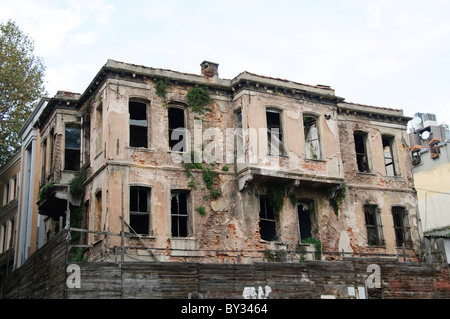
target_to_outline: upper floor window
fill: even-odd
[[[275,156],[284,154],[283,141],[283,136],[281,116],[281,112],[273,109],[266,109],[266,119],[268,139],[268,154],[271,155],[275,155]]]
[[[6,251],[14,246],[14,219],[7,221],[3,224],[0,227],[0,254]]]
[[[356,158],[358,170],[360,172],[370,172],[369,160],[368,141],[368,134],[365,132],[355,131],[354,134],[355,149],[356,153]]]
[[[3,187],[3,205],[7,205],[10,200],[10,181],[6,181],[6,182]]]
[[[169,107],[168,112],[168,132],[169,146],[171,150],[178,151],[187,151],[186,138],[186,128],[185,109],[178,107]]]
[[[96,126],[95,130],[96,130],[95,142],[96,150],[96,154],[100,153],[102,151],[103,147],[103,119],[103,104],[100,104],[96,109],[95,120]]]
[[[384,245],[384,242],[382,229],[381,214],[379,207],[376,205],[372,205],[368,204],[364,206],[364,210],[366,226],[367,236],[367,241],[369,245],[378,245],[376,246]]]
[[[396,244],[398,248],[404,245],[410,245],[410,238],[408,218],[407,212],[405,207],[399,206],[392,206],[392,212],[394,225],[394,229],[396,240]]]
[[[243,122],[242,113],[240,109],[235,115],[236,125],[236,162],[239,163],[245,163],[244,139]]]
[[[5,182],[3,186],[3,205],[7,204],[11,201],[17,198],[18,184],[18,175],[16,174],[10,179]]]
[[[148,148],[148,133],[147,110],[147,104],[141,102],[131,101],[129,104],[129,109],[130,121],[129,125],[130,137],[129,145],[132,147],[139,147]]]
[[[47,139],[45,139],[42,143],[42,162],[41,179],[43,183],[46,179],[47,169]]]
[[[65,127],[65,164],[64,166],[65,170],[80,170],[80,129],[73,127]]]
[[[303,118],[303,124],[305,141],[306,159],[322,159],[321,151],[320,140],[319,136],[318,121],[316,117],[308,115],[304,115]]]
[[[387,176],[397,176],[397,171],[395,163],[394,154],[394,138],[389,136],[382,136],[382,139],[383,151],[385,167]]]

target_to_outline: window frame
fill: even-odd
[[[399,205],[394,205],[391,207],[391,211],[393,218],[393,226],[394,230],[396,247],[401,247],[405,244],[405,247],[409,247],[412,245],[408,214],[406,207]],[[398,224],[400,221],[401,225]],[[401,215],[397,217],[396,215]]]
[[[190,192],[186,190],[172,190],[171,193],[170,209],[171,231],[171,238],[187,238],[191,236],[191,232],[190,221],[191,217],[190,208]],[[185,202],[186,212],[180,215],[180,195],[185,196],[186,204]],[[178,205],[176,210],[178,212],[174,214],[173,200],[175,196]],[[181,220],[185,218],[184,224],[183,231],[185,231],[185,237],[180,229]],[[176,226],[177,231],[174,235],[174,219],[177,221]]]
[[[79,126],[73,125],[66,125],[64,131],[64,170],[69,171],[77,171],[80,169],[81,165],[80,161],[81,159],[81,129]],[[77,130],[79,135],[78,148],[68,147],[67,138],[67,132],[70,128],[71,129]],[[78,159],[76,162],[76,166],[72,167],[68,167],[68,160],[71,159],[71,156],[67,156],[67,151],[69,151],[74,154],[76,154]]]
[[[182,141],[180,139],[173,142],[171,138],[173,133],[173,132],[180,129],[184,131],[184,133],[183,131],[184,136],[181,136],[184,143],[183,148],[183,153],[187,152],[190,147],[190,145],[185,144],[188,142],[186,132],[188,128],[187,127],[187,117],[188,119],[187,109],[184,105],[180,104],[172,104],[174,103],[168,105],[167,112],[167,127],[168,139],[169,151],[173,151],[172,149]],[[173,128],[171,126],[171,119],[172,117],[170,113],[173,109],[179,110],[183,112],[183,127],[179,127]]]
[[[306,113],[304,114],[303,115],[303,128],[305,147],[305,159],[312,160],[322,160],[323,156],[320,130],[320,116],[314,114]],[[315,121],[315,125],[317,132],[317,138],[309,139],[307,139],[307,135],[309,136],[310,131],[306,132],[305,119],[307,118],[312,119]],[[308,155],[308,151],[307,145],[310,144],[310,150],[313,145],[314,141],[317,141],[318,144],[317,151],[320,154],[315,159],[314,156],[310,156],[311,154],[311,150]],[[311,124],[310,129],[314,126],[312,125]]]
[[[48,139],[49,138],[45,137],[42,142],[41,153],[42,151],[41,158],[42,163],[41,168],[41,183],[44,184],[46,180],[47,174],[47,155],[48,143]]]
[[[149,148],[150,144],[149,130],[149,122],[150,124],[149,115],[149,102],[139,99],[130,99],[128,103],[128,107],[129,121],[128,125],[129,133],[129,140],[128,142],[130,147],[139,148]],[[131,108],[133,104],[138,104],[142,105],[145,112],[145,119],[133,119],[132,116]],[[131,132],[137,131],[141,131],[139,130],[145,131],[145,134],[139,134],[145,136],[145,143],[137,143],[137,140],[133,139],[134,134]],[[146,123],[141,123],[142,120]]]
[[[395,152],[395,137],[390,135],[382,135],[382,140],[383,156],[386,176],[399,176],[398,168],[397,166]],[[388,170],[388,166],[392,166],[392,175]],[[390,155],[390,157],[386,155],[386,148],[388,148],[388,151]],[[386,142],[387,144],[384,143]]]
[[[100,103],[95,109],[95,128],[96,132],[95,143],[96,150],[95,154],[97,155],[100,154],[103,150],[103,103]]]
[[[267,141],[267,154],[270,156],[285,156],[286,153],[284,145],[283,120],[283,110],[273,107],[266,107],[265,116],[266,114],[266,119]],[[277,127],[270,125],[272,127],[269,127],[269,122],[268,113],[278,114],[279,122],[278,133],[278,137],[279,147],[277,152],[276,147],[272,148],[272,146],[277,146],[272,144],[272,129]],[[276,144],[276,139],[274,143]]]
[[[278,238],[278,221],[275,212],[269,203],[268,196],[266,195],[259,195],[259,201],[258,199],[259,207],[259,215],[258,213],[259,221],[258,223],[259,227],[259,232],[262,240],[267,241],[276,241]],[[273,232],[273,236],[269,237],[265,237],[266,230]],[[273,218],[269,218],[268,213],[268,209],[266,209],[270,207],[272,211]],[[266,226],[263,227],[263,224],[271,223],[271,229],[266,229]],[[265,229],[263,232],[263,228]]]
[[[144,235],[146,236],[151,235],[152,231],[151,230],[151,209],[150,205],[151,201],[151,188],[143,186],[135,185],[130,185],[129,190],[129,225],[133,233],[135,233],[138,235]],[[147,220],[147,224],[145,227],[147,228],[147,232],[137,232],[136,227],[132,227],[134,223],[131,218],[135,216],[144,216]],[[137,201],[138,199],[137,208],[139,210],[132,210],[132,191],[137,191]],[[140,199],[141,191],[145,193],[146,211],[140,211],[141,206],[140,203]]]
[[[363,209],[365,221],[366,231],[367,238],[366,238],[368,246],[385,246],[385,242],[383,234],[383,229],[381,215],[381,211],[378,205],[372,204],[364,204]],[[373,242],[373,236],[376,239]]]
[[[369,139],[369,133],[364,131],[357,130],[353,131],[354,145],[354,146],[356,158],[356,162],[358,171],[358,173],[371,173],[372,171],[371,158],[370,154]],[[362,138],[362,143],[361,143],[364,148],[364,153],[362,153],[358,152],[358,147],[356,137],[358,137]],[[360,162],[359,158],[363,157],[364,159],[364,155],[366,157],[365,164],[364,162]],[[366,170],[362,170],[360,169],[361,165],[367,165],[367,169]]]

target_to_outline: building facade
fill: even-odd
[[[3,286],[4,279],[9,273],[13,271],[16,235],[18,200],[18,193],[20,189],[20,153],[16,152],[0,169],[0,197],[1,201],[0,208],[0,297]]]
[[[250,263],[264,259],[283,260],[303,259],[311,247],[317,253],[312,258],[335,260],[347,255],[371,256],[378,255],[391,256],[402,255],[413,260],[421,257],[419,220],[411,168],[410,151],[406,141],[406,125],[409,120],[401,111],[345,102],[332,88],[322,85],[313,86],[244,72],[231,80],[219,78],[218,64],[206,61],[201,64],[201,75],[189,74],[108,60],[82,95],[60,91],[41,112],[36,125],[40,132],[41,162],[39,213],[46,217],[46,238],[51,238],[61,227],[70,226],[75,256],[92,260],[118,258],[137,260]]]

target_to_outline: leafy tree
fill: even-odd
[[[9,20],[8,22],[0,24],[0,167],[12,155],[20,144],[20,139],[19,132],[22,126],[32,111],[37,101],[45,95],[44,80],[44,75],[45,67],[41,59],[34,55],[34,41],[21,31],[14,21]]]

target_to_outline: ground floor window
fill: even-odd
[[[384,244],[383,234],[382,232],[381,213],[379,207],[376,205],[372,205],[368,204],[364,206],[364,210],[366,226],[367,236],[367,240],[369,245],[383,246]]]
[[[184,191],[173,191],[171,197],[171,229],[172,237],[189,237],[189,201],[188,192]]]
[[[150,189],[143,187],[130,187],[130,225],[132,229],[136,234],[145,235],[149,235],[150,221]]]
[[[260,201],[259,224],[261,239],[269,241],[276,240],[277,238],[276,223],[274,211],[271,205],[269,204],[267,196],[259,196]]]
[[[300,200],[297,206],[298,219],[300,235],[300,240],[303,240],[307,238],[313,237],[314,230],[313,228],[317,226],[316,223],[316,218],[314,201],[306,199],[307,200]]]
[[[410,245],[410,237],[407,211],[405,207],[397,206],[392,206],[392,212],[394,224],[394,230],[396,239],[396,243],[397,247],[402,247],[400,246],[406,245],[406,246]]]

